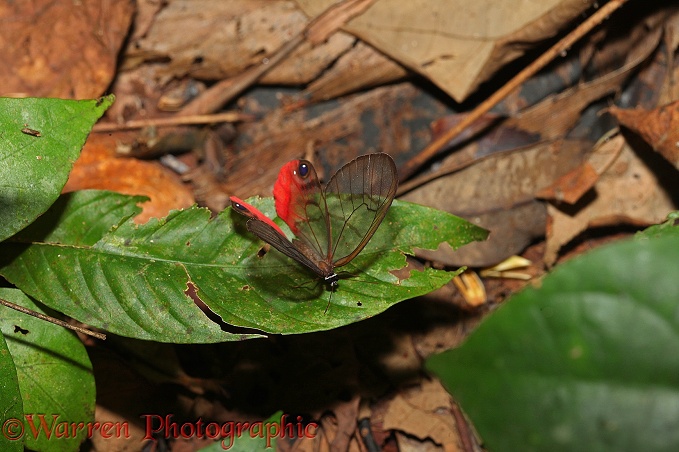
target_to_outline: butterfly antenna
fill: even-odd
[[[327,312],[331,303],[333,293],[338,286],[338,284],[337,279],[330,284],[330,294],[329,299],[324,312],[324,315],[328,313]]]

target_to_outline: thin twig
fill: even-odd
[[[404,180],[411,176],[415,171],[436,154],[452,139],[490,110],[523,83],[542,69],[553,60],[566,52],[580,39],[605,20],[628,0],[611,0],[590,17],[519,73],[467,115],[463,120],[433,141],[399,170],[400,179]]]
[[[49,322],[84,334],[89,335],[102,340],[106,340],[106,335],[101,333],[96,332],[77,326],[75,326],[63,321],[29,309],[0,298],[0,304],[18,311]]]
[[[180,116],[176,116],[164,118],[154,118],[128,121],[122,124],[112,123],[101,123],[95,124],[92,131],[101,133],[144,128],[149,127],[168,127],[182,125],[201,124],[205,124],[225,122],[234,122],[255,120],[253,115],[234,112],[227,112],[225,113],[202,115]]]

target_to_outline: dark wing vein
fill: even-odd
[[[248,230],[250,231],[285,255],[301,263],[320,276],[325,276],[323,271],[310,259],[299,250],[286,238],[278,233],[274,228],[263,222],[255,219],[250,219],[246,225]]]
[[[347,264],[363,249],[379,226],[386,214],[396,192],[397,184],[397,174],[394,162],[388,154],[369,154],[357,158],[338,171],[329,182],[325,192],[326,200],[329,204],[328,211],[333,218],[332,227],[334,266],[338,267]]]

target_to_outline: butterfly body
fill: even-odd
[[[238,212],[251,219],[246,223],[247,229],[286,255],[301,263],[314,272],[333,288],[338,285],[339,277],[334,271],[332,264],[326,260],[314,262],[312,253],[305,247],[304,243],[294,240],[291,243],[276,224],[254,207],[232,195],[231,199],[233,208]]]
[[[349,263],[361,252],[381,223],[395,195],[397,184],[396,166],[388,154],[378,153],[360,156],[340,168],[331,178],[325,187],[321,187],[315,170],[311,163],[305,160],[293,160],[282,167],[274,187],[274,195],[277,214],[289,227],[295,236],[291,242],[275,223],[255,208],[235,197],[231,197],[233,208],[248,218],[247,229],[284,254],[302,264],[318,275],[333,290],[338,286],[339,276],[334,270]]]

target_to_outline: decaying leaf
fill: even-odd
[[[210,0],[187,1],[175,0],[168,3],[156,16],[146,35],[130,45],[126,53],[126,67],[130,68],[146,61],[167,61],[157,67],[157,75],[164,80],[188,75],[200,79],[219,80],[240,74],[249,67],[259,64],[294,35],[302,31],[309,21],[292,2],[261,0],[239,0],[226,2]],[[355,43],[355,38],[345,33],[336,33],[326,43],[313,47],[309,43],[303,44],[280,65],[269,72],[263,79],[264,83],[300,84],[313,80],[339,56],[345,53]]]
[[[363,14],[348,23],[346,30],[388,55],[406,67],[418,72],[436,84],[456,100],[461,101],[481,83],[493,75],[498,68],[522,55],[528,42],[538,43],[553,36],[588,9],[595,2],[575,0],[554,0],[543,2],[517,0],[506,2],[456,0],[445,2],[426,0],[405,1],[379,0]],[[314,17],[330,5],[333,0],[295,0],[309,17]]]
[[[534,198],[535,193],[566,172],[576,167],[587,148],[576,142],[545,144],[480,161],[479,163],[453,174],[433,181],[426,185],[407,194],[401,198],[414,202],[435,206],[473,221],[492,232],[487,241],[454,251],[443,245],[436,251],[420,251],[417,255],[453,266],[459,265],[488,266],[519,252],[530,242],[544,233],[546,218],[545,206]]]
[[[0,65],[0,84],[4,96],[10,93],[32,96],[55,97],[80,99],[95,98],[101,96],[114,78],[118,53],[123,43],[134,14],[133,2],[85,0],[76,3],[37,0],[30,2],[5,2],[0,11],[3,38],[0,47],[0,57],[5,64]]]
[[[666,217],[667,213],[675,208],[671,195],[659,183],[658,176],[652,168],[624,142],[624,138],[620,136],[611,140],[610,147],[622,147],[620,154],[607,171],[603,173],[591,191],[574,205],[548,205],[548,211],[551,219],[547,234],[547,243],[544,260],[548,264],[554,263],[559,249],[587,228],[616,225],[622,223],[644,226],[661,222]]]
[[[451,401],[449,395],[441,385],[439,381],[423,381],[422,385],[403,392],[395,396],[389,403],[387,410],[384,415],[383,426],[384,430],[397,430],[416,437],[422,440],[429,438],[438,444],[447,446],[446,450],[461,450],[455,420],[450,411]]]
[[[635,109],[627,110],[613,107],[609,110],[622,125],[640,135],[652,148],[658,152],[669,162],[677,168],[679,167],[679,100],[670,104],[662,106],[652,111],[647,111],[643,109]]]
[[[564,178],[572,178],[575,172],[582,178],[582,166],[600,134],[602,128],[611,127],[597,112],[606,108],[605,104],[597,105],[596,101],[617,91],[619,87],[651,54],[656,47],[660,36],[658,29],[639,40],[626,56],[622,66],[591,80],[544,99],[540,102],[505,120],[500,120],[483,135],[445,158],[436,172],[442,175],[457,170],[458,172],[436,179],[405,195],[404,199],[437,207],[473,220],[491,232],[488,241],[467,246],[454,252],[444,245],[435,252],[425,251],[420,256],[448,265],[492,265],[514,254],[519,253],[532,241],[544,235],[548,219],[545,205],[535,198],[557,196],[548,190],[563,190]],[[514,143],[515,149],[507,147],[507,143]],[[572,193],[573,198],[578,199],[578,193]]]
[[[358,439],[354,436],[358,415],[358,406],[361,399],[357,396],[346,402],[336,404],[333,410],[334,416],[331,421],[327,416],[322,419],[322,425],[328,434],[332,433],[331,439],[328,446],[330,450],[349,450],[350,446],[350,442],[354,442]]]
[[[393,82],[406,77],[408,73],[404,68],[369,45],[359,41],[346,53],[339,57],[333,66],[331,71],[327,71],[315,80],[311,82],[305,91],[311,101],[317,101],[330,99],[362,89],[383,85]]]
[[[597,180],[599,175],[589,162],[585,162],[580,167],[576,168],[558,179],[550,186],[546,187],[537,193],[538,197],[566,203],[573,204],[578,200],[594,185]]]
[[[113,155],[114,144],[111,139],[99,136],[87,142],[69,177],[68,181],[63,191],[68,192],[87,189],[95,189],[108,190],[131,195],[147,195],[151,201],[142,204],[143,212],[134,219],[139,223],[144,223],[151,218],[161,218],[167,215],[170,210],[192,206],[195,202],[192,194],[177,176],[157,163],[141,161],[137,159],[126,159],[118,158]]]

